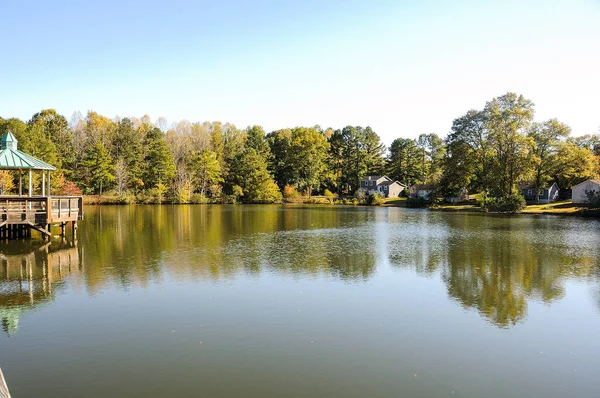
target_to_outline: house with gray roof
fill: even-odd
[[[407,186],[386,176],[368,176],[360,180],[360,184],[359,188],[369,194],[375,193],[387,198],[398,197],[401,193]]]
[[[539,197],[539,203],[543,204],[547,204],[552,202],[558,200],[559,196],[559,188],[555,182],[551,182],[540,187],[539,188],[539,196],[538,193],[538,188],[536,188],[536,184],[533,182],[523,182],[518,185],[527,203],[537,203]]]

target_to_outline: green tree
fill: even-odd
[[[470,165],[464,170],[470,170],[472,175],[465,179],[469,181],[469,190],[482,192],[484,198],[488,195],[490,188],[493,157],[492,142],[488,122],[488,116],[484,111],[470,110],[464,115],[454,120],[452,127],[451,132],[447,138],[447,147],[451,148],[453,161],[454,164],[462,162],[465,166]],[[452,171],[447,163],[446,173],[452,173]],[[468,156],[461,161],[459,157]]]
[[[385,158],[386,149],[385,146],[381,141],[379,136],[368,126],[364,130],[364,142],[363,146],[364,150],[364,158],[366,171],[368,175],[380,175],[384,173],[385,165],[386,165]]]
[[[378,174],[382,172],[384,163],[383,155],[385,148],[381,143],[378,136],[370,127],[364,128],[360,126],[346,126],[342,130],[339,136],[341,146],[339,163],[342,169],[342,174],[341,183],[347,186],[349,191],[352,192],[358,188],[360,179],[366,175],[371,174]]]
[[[410,185],[422,180],[423,173],[422,169],[423,165],[423,159],[422,152],[415,140],[402,138],[396,138],[390,147],[390,153],[388,163],[388,173],[392,179],[397,180],[405,184]]]
[[[207,196],[206,194],[212,187],[213,195],[215,190],[213,187],[223,182],[221,166],[216,153],[213,151],[207,150],[194,154],[189,166],[191,170],[196,188],[202,197]]]
[[[234,183],[233,187],[237,186],[241,187],[243,194],[243,201],[250,203],[271,203],[281,200],[282,196],[277,185],[274,181],[271,174],[268,169],[266,160],[264,156],[254,148],[247,148],[241,153],[235,156],[231,165],[231,171]]]
[[[597,159],[589,148],[581,148],[572,142],[565,142],[560,145],[556,154],[556,164],[554,170],[554,177],[560,187],[565,188],[569,188],[588,179],[597,177],[597,171],[596,166]]]
[[[272,155],[271,169],[274,175],[276,182],[282,191],[286,185],[294,185],[295,171],[290,160],[291,155],[290,150],[292,143],[292,129],[283,129],[271,132],[267,137],[267,141],[269,144]]]
[[[299,128],[292,129],[292,136],[289,159],[291,166],[295,171],[294,179],[297,186],[300,190],[307,192],[310,197],[313,189],[318,189],[327,176],[327,157],[329,145],[323,134],[319,132],[314,128]]]
[[[110,183],[115,180],[113,163],[108,150],[103,146],[101,142],[97,142],[87,151],[83,166],[87,174],[88,186],[94,187],[94,193],[102,194],[104,185]]]
[[[534,169],[534,180],[537,192],[549,181],[556,166],[556,153],[561,143],[569,136],[571,131],[569,127],[555,119],[551,119],[543,123],[534,123],[529,130],[528,135],[533,141],[532,156],[532,161]],[[539,194],[537,198],[537,203],[539,203]]]
[[[57,152],[61,156],[57,156],[55,166],[63,171],[67,177],[71,178],[74,169],[75,161],[75,151],[72,132],[65,117],[59,114],[53,109],[46,109],[34,115],[28,123],[29,129],[39,129],[55,147]]]
[[[267,140],[266,142],[265,133],[262,127],[256,125],[247,128],[246,131],[247,136],[246,141],[246,147],[255,149],[262,154],[268,159],[269,159],[271,155],[269,146]]]
[[[526,134],[533,120],[534,111],[532,102],[521,95],[509,93],[502,96],[495,98],[486,104],[484,111],[487,115],[492,145],[494,152],[493,164],[495,176],[493,186],[495,194],[499,196],[508,196],[514,192],[515,183],[528,177],[532,171],[530,153],[532,141]]]
[[[123,161],[123,169],[126,170],[126,185],[132,188],[136,192],[143,184],[142,177],[143,159],[143,138],[140,131],[135,129],[129,117],[120,120],[116,128],[112,145],[113,151],[112,155],[114,159]]]
[[[159,128],[152,128],[147,132],[145,141],[146,155],[144,161],[145,170],[144,171],[144,184],[147,190],[158,186],[158,184],[169,186],[175,174],[175,166],[172,155],[164,139],[164,135]]]
[[[457,197],[462,190],[472,185],[472,179],[475,175],[476,163],[476,157],[473,150],[465,141],[459,140],[452,141],[448,139],[447,149],[443,160],[442,173],[440,181],[440,192],[443,197]]]
[[[327,164],[329,144],[323,134],[314,128],[295,127],[297,128],[276,131],[269,135],[268,141],[272,149],[274,173],[279,186],[291,185],[298,189],[311,195],[313,189],[319,189],[321,185],[329,176]]]

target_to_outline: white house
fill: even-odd
[[[410,196],[413,198],[419,198],[419,197],[424,199],[429,200],[432,192],[433,192],[434,188],[433,184],[415,184],[410,187]]]
[[[375,193],[387,198],[398,197],[400,194],[406,187],[405,185],[386,176],[367,176],[360,181],[360,185],[359,189],[366,191],[369,194]]]
[[[588,199],[587,196],[587,192],[595,191],[596,193],[600,193],[600,180],[596,179],[595,181],[590,179],[583,182],[572,187],[572,203],[586,203]]]

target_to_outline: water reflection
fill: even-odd
[[[428,275],[439,273],[447,286],[448,294],[467,308],[474,308],[495,325],[505,328],[516,324],[525,318],[527,311],[527,301],[534,299],[549,303],[562,298],[565,293],[564,284],[569,279],[588,279],[597,280],[600,255],[599,222],[579,219],[541,218],[508,218],[467,215],[435,215],[414,224],[411,233],[396,237],[390,241],[391,263],[401,267],[414,267],[417,272]]]
[[[73,274],[68,283],[82,283],[90,295],[114,285],[124,289],[156,283],[200,280],[219,281],[273,274],[281,278],[325,278],[352,283],[367,283],[380,269],[397,268],[409,269],[427,277],[441,277],[446,286],[449,297],[469,309],[474,309],[495,325],[506,328],[523,321],[527,314],[528,301],[537,300],[550,303],[565,296],[565,281],[587,279],[597,282],[599,278],[600,240],[600,223],[581,219],[520,217],[512,218],[436,213],[398,209],[255,206],[128,206],[124,207],[89,207],[78,234],[79,242],[11,243],[2,245],[2,280],[0,284],[0,314],[4,331],[10,335],[17,330],[19,317],[25,312],[49,302],[65,283],[65,275]],[[83,247],[87,255],[83,267]]]
[[[45,305],[53,300],[55,293],[63,287],[63,281],[66,276],[73,273],[78,274],[83,268],[82,249],[77,247],[76,242],[63,240],[62,242],[46,243],[38,241],[28,241],[10,242],[11,247],[10,254],[0,253],[1,270],[0,283],[0,317],[3,331],[9,336],[13,335],[19,330],[19,320],[24,313],[35,310]]]
[[[374,242],[373,227],[365,222],[374,219],[372,212],[340,211],[326,207],[307,210],[297,208],[291,211],[272,206],[155,206],[94,209],[88,212],[85,227],[80,228],[80,241],[89,242],[86,275],[87,286],[93,292],[108,284],[116,283],[122,286],[133,284],[144,285],[167,274],[171,277],[183,279],[199,277],[214,280],[231,278],[241,273],[255,276],[267,272],[294,275],[310,274],[351,280],[368,278],[375,270],[376,253],[372,249]]]

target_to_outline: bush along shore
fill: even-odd
[[[573,204],[569,201],[562,201],[549,204],[524,206],[518,211],[507,211],[503,208],[494,208],[482,206],[481,202],[474,200],[453,204],[431,204],[423,198],[408,198],[404,197],[392,198],[384,198],[376,194],[366,196],[364,195],[341,197],[334,195],[317,195],[309,197],[300,195],[295,195],[291,197],[285,197],[277,202],[269,202],[269,204],[296,205],[361,206],[400,207],[413,208],[420,208],[434,211],[472,213],[495,214],[565,215],[591,217],[600,217],[600,206]],[[143,196],[137,197],[131,195],[123,196],[109,194],[105,195],[84,195],[84,204],[89,205],[174,204],[243,204],[243,202],[228,201],[230,202],[213,201],[203,198],[196,197],[186,203],[172,202],[165,198]],[[492,206],[499,206],[495,202]]]

